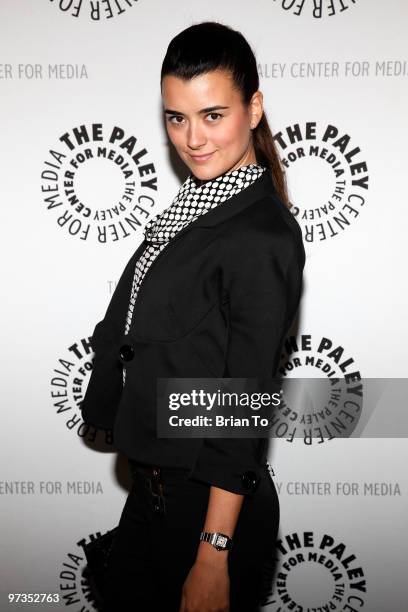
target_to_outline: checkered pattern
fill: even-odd
[[[148,222],[144,229],[145,240],[147,245],[136,263],[124,333],[128,333],[131,323],[136,298],[143,279],[150,266],[169,241],[182,229],[197,218],[211,209],[224,202],[250,185],[266,171],[266,167],[256,164],[249,164],[231,172],[223,174],[212,180],[201,182],[191,173],[180,187],[178,193],[169,207]],[[122,376],[125,383],[125,369]]]

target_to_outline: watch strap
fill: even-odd
[[[202,531],[200,535],[200,541],[205,541],[210,543],[214,547],[218,550],[230,550],[233,544],[233,540],[225,534],[218,532],[208,532]]]

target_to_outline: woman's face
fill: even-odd
[[[169,74],[162,79],[162,98],[168,136],[182,159],[197,178],[201,180],[209,180],[229,171],[250,163],[256,163],[251,131],[260,121],[263,112],[261,91],[255,92],[249,105],[245,106],[238,91],[234,88],[229,73],[223,70],[215,70],[186,81]]]

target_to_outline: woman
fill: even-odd
[[[115,447],[128,457],[134,483],[122,513],[108,573],[105,596],[106,612],[158,610],[169,612],[257,611],[265,589],[265,568],[272,563],[279,521],[279,502],[267,467],[267,438],[165,438],[156,436],[156,384],[158,378],[255,377],[262,382],[276,374],[283,342],[298,308],[305,257],[300,228],[290,212],[284,177],[265,115],[254,54],[242,34],[218,23],[206,22],[189,27],[171,41],[164,59],[161,76],[161,92],[168,136],[190,173],[170,207],[146,225],[144,241],[126,265],[103,320],[96,325],[92,341],[95,353],[94,367],[82,407],[84,420],[101,427],[113,428]],[[259,390],[268,390],[268,383],[259,383]]]

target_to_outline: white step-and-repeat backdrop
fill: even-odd
[[[83,572],[85,561],[81,543],[117,524],[129,486],[125,461],[114,453],[104,433],[83,425],[80,406],[92,366],[90,335],[96,322],[102,318],[122,269],[142,239],[142,229],[149,218],[168,206],[185,174],[170,149],[162,119],[159,78],[162,59],[170,39],[187,26],[203,20],[216,20],[243,31],[256,53],[267,112],[288,176],[291,199],[303,231],[307,254],[304,291],[297,338],[290,338],[281,366],[288,376],[320,377],[355,373],[363,379],[407,378],[406,200],[408,51],[406,33],[408,10],[405,0],[232,0],[197,2],[177,0],[1,0],[0,42],[2,273],[2,393],[0,496],[1,528],[1,611],[68,608],[75,612],[95,610]],[[407,576],[407,449],[404,418],[398,426],[400,437],[357,437],[333,440],[329,425],[315,416],[308,428],[327,426],[321,438],[292,438],[289,434],[271,445],[271,459],[281,503],[278,578],[265,606],[267,612],[339,610],[377,612],[402,612],[408,609]],[[9,603],[8,593],[58,593],[61,601],[49,605]],[[392,416],[386,391],[377,392],[375,413],[386,423]],[[133,170],[140,161],[150,167],[144,178]],[[120,146],[126,139],[134,139],[131,151]]]

